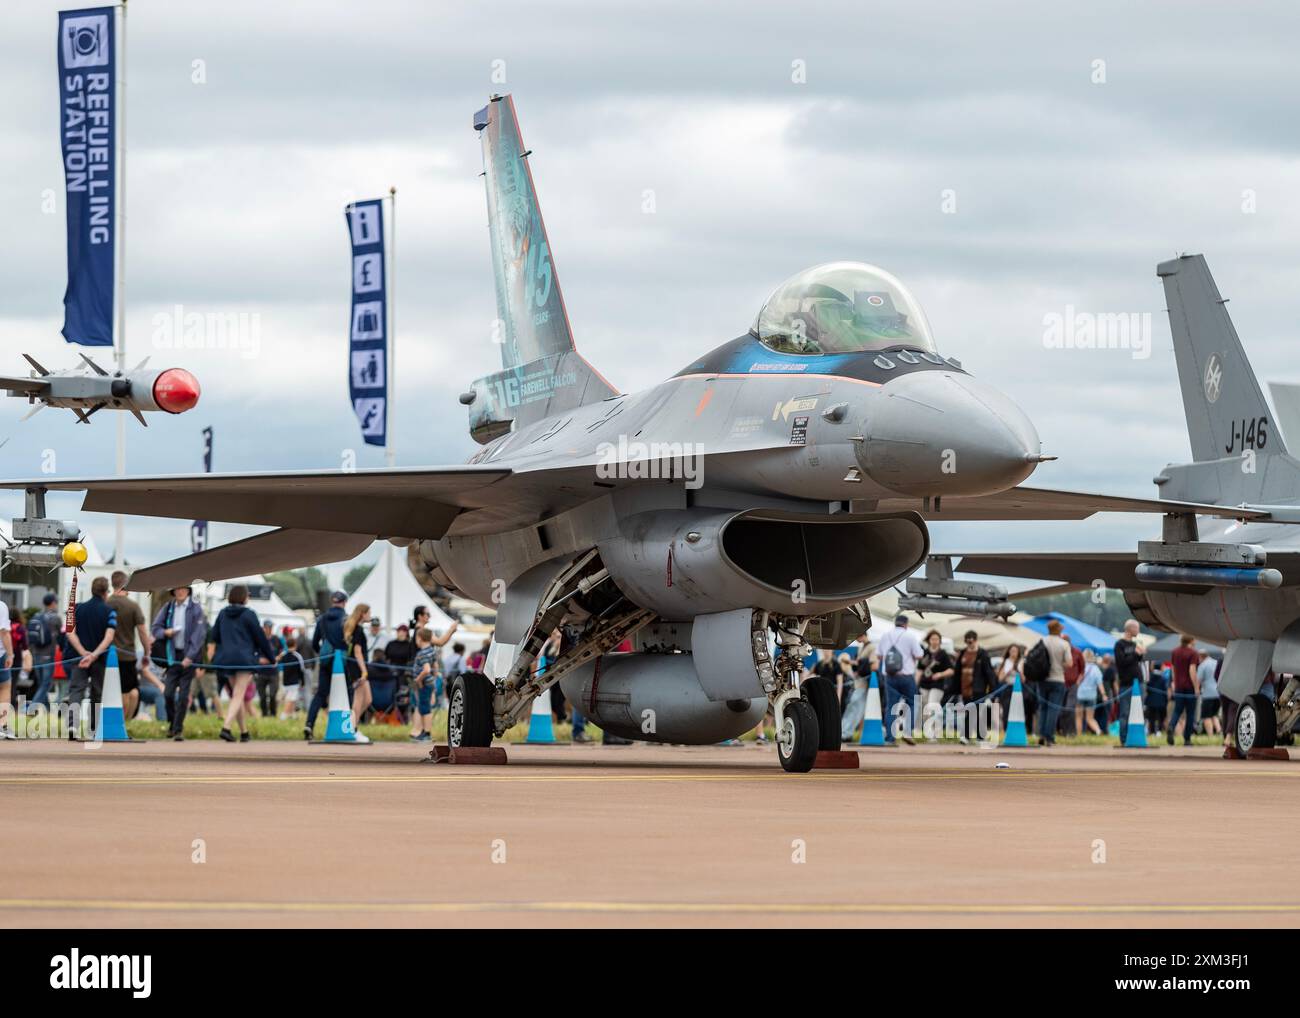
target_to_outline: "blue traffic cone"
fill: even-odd
[[[556,742],[554,733],[552,713],[550,705],[551,700],[549,688],[533,698],[526,742],[532,744],[552,744]]]
[[[115,647],[110,645],[107,656],[102,691],[100,716],[97,736],[100,741],[131,741],[126,731],[121,684],[119,663]]]
[[[1134,678],[1130,699],[1128,725],[1123,748],[1148,748],[1145,720],[1141,700],[1140,680]]]
[[[368,738],[355,731],[351,709],[348,701],[347,686],[344,668],[344,658],[342,650],[335,650],[330,668],[331,684],[328,705],[327,728],[322,742],[354,744],[370,742]]]
[[[870,677],[863,723],[859,744],[863,746],[879,746],[884,745],[884,734],[882,705],[877,675],[873,672]]]
[[[1023,693],[1020,676],[1017,674],[1014,679],[1013,687],[1002,744],[1003,746],[1018,747],[1024,747],[1028,746]]]

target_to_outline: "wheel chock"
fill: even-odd
[[[504,765],[508,763],[507,751],[501,747],[451,747],[447,745],[435,745],[430,752],[428,758],[432,763],[464,764],[469,765]]]
[[[859,753],[851,751],[830,751],[818,750],[812,769],[858,769],[860,765]]]
[[[1256,760],[1289,761],[1289,752],[1284,747],[1270,747],[1268,748],[1252,748],[1247,755],[1247,760]]]
[[[1225,745],[1222,758],[1228,760],[1239,760],[1243,758],[1234,745]]]

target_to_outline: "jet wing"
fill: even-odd
[[[372,534],[342,534],[337,532],[294,529],[279,529],[216,548],[138,570],[131,575],[128,590],[147,591],[184,585],[201,580],[208,581],[223,580],[259,573],[298,568],[323,562],[350,560],[363,551],[376,539]]]
[[[430,539],[441,537],[461,510],[493,504],[492,487],[511,475],[510,469],[478,466],[341,471],[268,472],[244,474],[205,474],[66,480],[47,477],[22,481],[0,481],[0,489],[44,488],[49,491],[86,491],[83,511],[188,519],[198,519],[360,535]]]
[[[1271,519],[1268,509],[1227,506],[1026,487],[1017,487],[997,494],[981,496],[949,496],[931,500],[928,508],[921,499],[904,497],[880,499],[876,511],[887,512],[910,510],[918,511],[928,520],[1075,520],[1087,518],[1099,512],[1158,513],[1182,512],[1225,518],[1257,521]]]

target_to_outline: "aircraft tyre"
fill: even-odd
[[[1263,749],[1275,747],[1276,742],[1277,726],[1275,709],[1270,700],[1261,694],[1256,693],[1245,698],[1238,708],[1234,729],[1234,742],[1239,753],[1243,756],[1247,755],[1251,749]]]
[[[782,724],[776,735],[778,757],[784,770],[801,774],[812,769],[818,752],[819,734],[818,716],[808,701],[793,699],[785,705]]]
[[[448,745],[455,747],[489,747],[493,737],[493,707],[494,685],[486,676],[477,672],[463,672],[453,680],[449,697],[448,718]]]
[[[821,676],[811,676],[803,681],[799,687],[802,698],[811,706],[817,717],[819,734],[818,741],[818,750],[838,751],[841,747],[840,731],[841,725],[841,714],[839,702],[833,685],[830,680]]]

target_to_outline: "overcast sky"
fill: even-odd
[[[343,204],[398,187],[396,398],[390,419],[401,465],[456,463],[474,452],[457,394],[499,364],[479,147],[470,119],[490,91],[514,93],[572,323],[583,354],[622,390],[645,388],[746,329],[768,291],[804,266],[842,258],[876,263],[902,278],[925,307],[941,350],[1016,398],[1059,461],[1040,467],[1030,483],[1152,496],[1158,467],[1189,456],[1156,262],[1182,252],[1205,252],[1261,380],[1300,379],[1291,332],[1299,305],[1300,207],[1294,182],[1300,150],[1300,18],[1293,4],[1076,4],[652,3],[239,2],[129,0],[127,338],[129,360],[191,368],[205,390],[197,411],[128,429],[130,473],[200,470],[201,428],[215,427],[218,471],[337,467],[350,448],[361,466],[381,466],[382,452],[363,446],[348,402],[346,356],[350,276]],[[22,373],[21,351],[63,367],[77,355],[59,336],[66,272],[53,1],[10,4],[0,39],[0,212],[7,227],[0,255],[1,371]],[[0,461],[7,476],[38,476],[46,448],[64,477],[112,473],[114,427],[49,410],[20,425],[23,405],[0,403]],[[1155,522],[1108,517],[1081,524],[935,528],[939,548],[1127,548]],[[1075,312],[1150,314],[1152,353],[1046,349],[1043,317]],[[155,316],[183,310],[257,315],[257,350],[155,350]],[[188,551],[185,522],[131,521],[127,557],[141,565]],[[51,511],[78,517],[110,551],[112,520],[75,513],[79,497],[62,497]],[[250,531],[216,525],[218,544]],[[53,215],[41,207],[47,189],[58,196]],[[4,497],[0,508],[17,515],[21,499]]]

